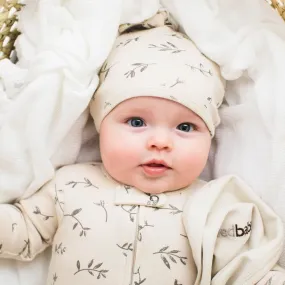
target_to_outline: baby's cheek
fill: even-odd
[[[134,145],[127,141],[118,139],[119,140],[113,141],[109,141],[103,145],[102,146],[102,158],[103,162],[107,167],[112,168],[113,168],[116,173],[121,172],[133,165],[140,162],[138,162],[138,157],[139,152],[137,149],[135,143]]]
[[[190,148],[188,152],[186,152],[184,156],[181,156],[181,161],[180,165],[185,169],[188,169],[193,175],[194,176],[199,176],[200,174],[203,170],[206,164],[208,157],[208,148],[206,148],[201,145],[199,146],[197,145],[191,149]]]

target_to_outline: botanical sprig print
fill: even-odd
[[[24,240],[25,245],[24,246],[20,252],[18,254],[20,257],[23,253],[24,254],[26,255],[23,257],[28,258],[26,257],[30,258],[31,257],[30,244],[30,240],[28,239],[29,240]]]
[[[58,278],[57,274],[55,273],[53,276],[53,280],[51,281],[53,281],[52,285],[54,285],[56,282]]]
[[[124,189],[126,190],[127,194],[129,194],[129,190],[131,189],[131,186],[127,185],[124,185]]]
[[[207,97],[207,101],[209,101],[206,103],[211,104],[212,100],[212,98],[211,97]],[[209,108],[208,107],[205,103],[204,106],[205,108]]]
[[[66,251],[66,247],[63,246],[61,242],[59,245],[55,245],[55,251],[58,255],[59,254],[63,255]]]
[[[192,69],[190,70],[196,71],[196,70],[203,74],[205,76],[213,76],[213,74],[211,70],[209,69],[210,70],[205,69],[202,63],[200,63],[199,67],[191,66],[193,65],[186,64],[184,64]]]
[[[78,225],[80,228],[80,237],[84,235],[85,237],[86,235],[86,231],[90,230],[90,228],[86,227],[83,226],[83,225],[76,216],[76,215],[82,211],[82,208],[78,208],[80,209],[76,209],[70,214],[64,214],[65,217],[70,217],[74,219],[76,221],[74,225],[73,224],[73,229],[74,231],[77,227]]]
[[[123,254],[124,256],[128,256],[127,255],[126,251],[133,251],[133,244],[131,243],[124,243],[123,245],[115,244],[124,251]]]
[[[154,227],[154,225],[149,225],[147,221],[145,221],[143,226],[141,225],[138,226],[138,237],[137,237],[139,241],[142,241],[142,235],[141,231],[146,227]]]
[[[111,103],[109,102],[105,102],[104,107],[105,110],[107,107],[111,106]]]
[[[62,189],[58,189],[58,191],[56,186],[55,184],[55,205],[57,205],[58,203],[60,210],[61,208],[62,213],[64,212],[63,208],[64,204],[64,202],[60,201],[58,195],[58,193],[62,193],[63,191]]]
[[[158,252],[152,253],[155,254],[160,254],[162,260],[166,266],[167,266],[170,270],[171,268],[169,261],[167,260],[167,256],[171,262],[172,261],[173,263],[177,263],[177,261],[176,259],[180,260],[180,262],[184,265],[186,265],[186,261],[187,257],[183,257],[178,255],[178,253],[181,251],[177,250],[173,250],[167,251],[169,247],[170,246],[168,246],[161,248]]]
[[[138,277],[138,281],[135,281],[134,283],[135,285],[139,285],[143,284],[146,280],[146,278],[142,278],[140,272],[140,266],[137,271],[132,274],[139,276]]]
[[[17,225],[17,223],[13,223],[12,226],[12,232],[14,232],[15,228]]]
[[[134,37],[136,38],[127,39],[126,41],[122,42],[121,42],[115,47],[117,48],[121,46],[125,46],[133,42],[137,42],[138,41],[140,37]]]
[[[132,78],[136,76],[136,73],[138,69],[141,72],[145,71],[150,65],[154,65],[156,63],[148,63],[150,64],[142,63],[133,63],[132,65],[134,68],[130,70],[125,73],[124,74],[126,78]]]
[[[164,83],[160,85],[167,88],[169,88],[169,89],[174,87],[179,84],[184,84],[184,81],[183,81],[178,78],[177,78],[173,84],[173,82],[169,84],[170,83]],[[175,98],[176,101],[177,99],[175,97],[171,96],[169,96]]]
[[[103,74],[105,75],[104,79],[106,79],[110,71],[117,63],[116,63],[111,66],[107,68],[107,66],[108,62],[105,62],[105,63],[102,67],[99,74],[101,74],[99,75]]]
[[[137,213],[137,206],[133,205],[132,207],[131,205],[129,209],[126,209],[122,204],[121,208],[126,212],[129,214],[130,221],[133,222],[134,222],[134,215],[138,214]]]
[[[42,218],[45,222],[46,221],[49,219],[54,217],[55,216],[43,214],[38,206],[35,206],[35,210],[33,212],[34,214],[42,216]]]
[[[169,213],[175,215],[183,212],[183,211],[174,206],[170,204],[169,203],[169,208],[165,208],[163,209],[168,210],[171,212]]]
[[[104,200],[100,200],[100,203],[94,203],[94,204],[103,208],[105,213],[105,222],[109,221],[108,220],[108,215],[107,211],[105,207],[105,201]]]
[[[170,99],[171,99],[175,101],[177,101],[179,100],[175,97],[171,95],[170,97],[169,95]]]
[[[183,84],[185,82],[183,81],[178,78],[177,78],[175,83],[168,87],[171,88],[172,88],[179,84]]]
[[[85,188],[88,187],[93,187],[97,189],[98,189],[98,187],[92,184],[92,183],[88,178],[84,177],[84,181],[70,181],[65,184],[67,185],[71,185],[72,187],[73,188],[80,184],[83,184]]]
[[[109,270],[104,269],[100,269],[100,268],[103,264],[104,263],[99,263],[93,266],[94,260],[93,258],[88,264],[88,266],[83,268],[81,268],[81,265],[79,260],[77,260],[76,267],[77,267],[77,271],[73,274],[75,275],[81,272],[87,272],[91,275],[94,276],[94,273],[97,274],[97,279],[100,279],[101,277],[106,278],[106,274]]]
[[[170,37],[180,39],[186,38],[184,39],[189,39],[186,35],[179,33],[174,33],[170,34],[168,34]]]
[[[150,44],[149,43],[149,48],[159,49],[157,50],[160,51],[167,51],[173,53],[179,53],[186,50],[180,49],[172,43],[168,41],[166,43],[158,45]]]

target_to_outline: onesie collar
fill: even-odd
[[[167,195],[163,193],[157,194],[148,194],[141,191],[134,187],[127,185],[122,184],[117,181],[109,175],[105,168],[103,164],[101,164],[101,169],[104,176],[108,179],[117,184],[115,191],[115,204],[118,205],[138,205],[159,208],[164,207],[167,201]]]

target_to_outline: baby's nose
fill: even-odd
[[[171,151],[173,147],[173,143],[171,135],[169,131],[165,130],[157,130],[148,138],[147,145],[148,149],[153,150],[157,150],[161,151],[162,150]]]

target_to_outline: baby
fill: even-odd
[[[55,177],[32,196],[13,205],[0,205],[0,220],[1,224],[0,239],[1,257],[29,261],[52,244],[52,254],[47,285],[84,284],[133,285],[146,284],[177,285],[196,284],[208,285],[239,284],[282,284],[285,280],[283,272],[276,264],[282,249],[282,222],[239,178],[228,176],[207,183],[198,179],[207,161],[212,138],[219,121],[218,109],[224,97],[224,84],[217,66],[203,55],[188,38],[166,26],[162,26],[141,31],[129,32],[118,37],[111,52],[100,73],[100,84],[90,105],[91,113],[100,136],[101,163],[80,164],[63,167],[56,173]]]

